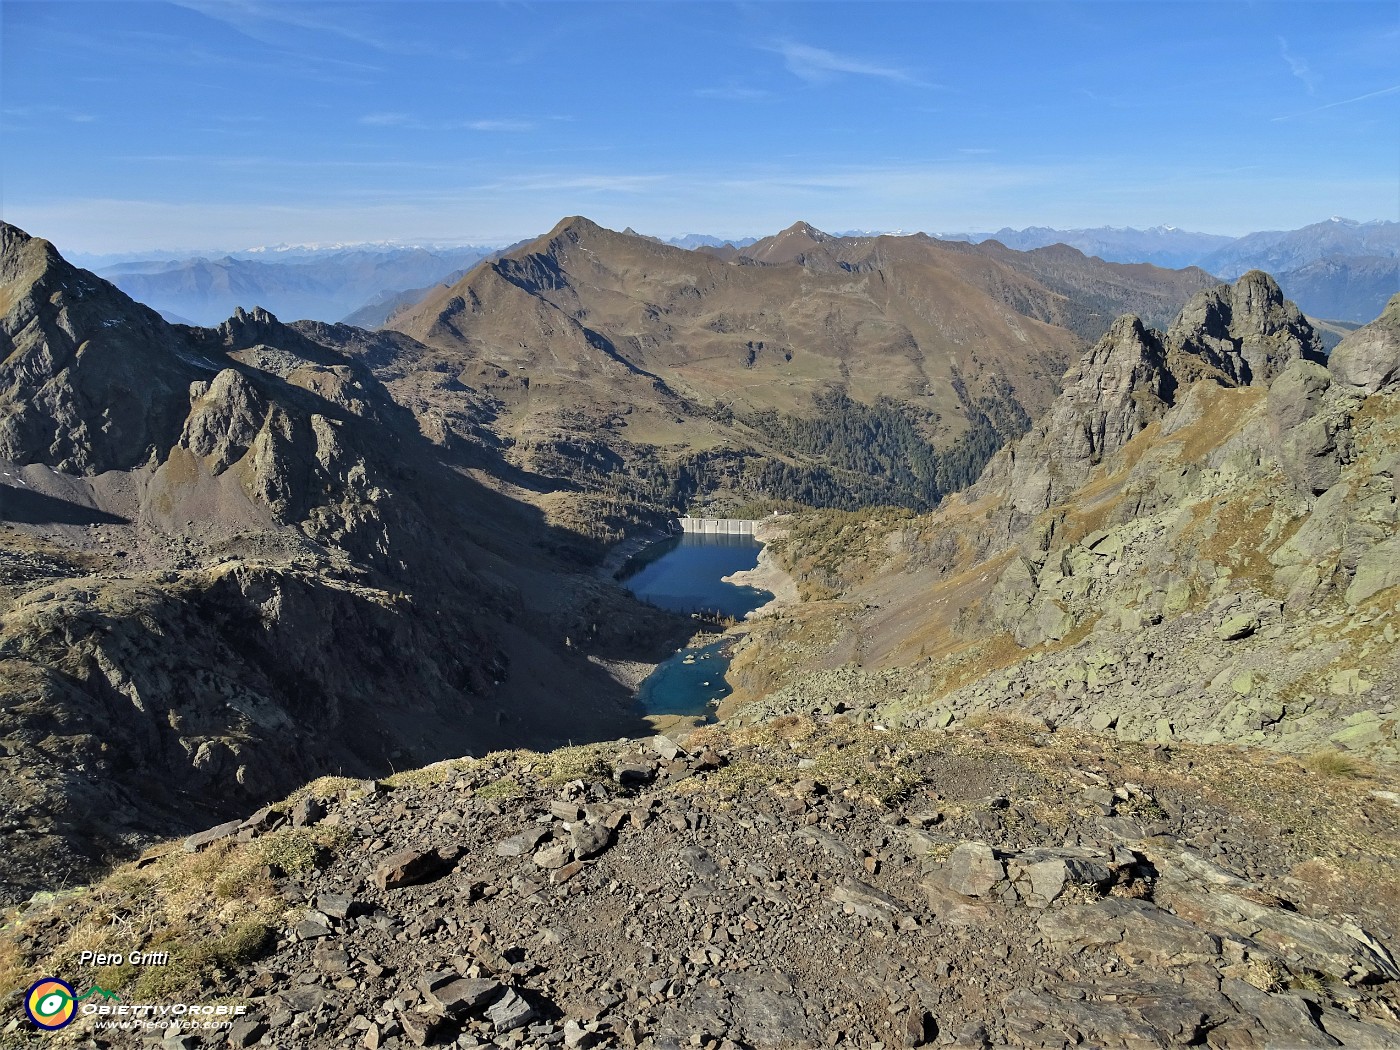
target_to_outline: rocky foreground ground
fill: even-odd
[[[1291,758],[1235,748],[1136,744],[1019,720],[897,734],[835,714],[654,740],[440,763],[384,782],[323,780],[279,805],[155,852],[83,893],[30,908],[6,933],[0,963],[6,988],[47,972],[117,990],[126,1002],[230,1002],[249,1008],[232,1028],[215,1033],[93,1031],[85,1019],[47,1040],[102,1046],[271,1047],[908,1047],[1400,1046],[1400,880],[1391,863],[1400,837],[1400,798],[1393,778],[1337,755],[1308,769]],[[79,968],[79,951],[170,951],[167,967]],[[0,1037],[6,1046],[26,1041],[17,1020]]]

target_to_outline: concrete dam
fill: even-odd
[[[758,522],[753,520],[739,519],[720,519],[691,517],[687,516],[677,519],[672,528],[684,533],[695,533],[709,535],[722,535],[753,536]]]

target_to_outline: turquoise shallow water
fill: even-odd
[[[621,582],[639,597],[661,607],[683,613],[705,611],[740,618],[772,599],[768,591],[722,583],[722,577],[740,570],[755,568],[761,544],[749,537],[688,534],[650,547],[631,562]],[[661,664],[641,685],[637,699],[645,713],[712,717],[714,706],[732,691],[723,677],[730,661],[727,652],[729,640],[683,650]]]
[[[721,641],[704,646],[685,649],[661,664],[641,685],[637,699],[644,712],[651,715],[713,716],[714,706],[732,691],[723,676],[729,665],[729,658],[726,651],[729,641]]]

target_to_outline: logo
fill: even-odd
[[[82,995],[77,995],[70,984],[57,978],[46,977],[33,984],[26,993],[25,1004],[27,1014],[32,1023],[43,1030],[56,1030],[70,1024],[77,1011],[77,1003],[94,995],[98,995],[108,1000],[120,998],[115,994],[95,985]]]
[[[76,994],[72,986],[56,978],[44,978],[32,985],[27,993],[25,1003],[28,1017],[37,1027],[47,1030],[54,1030],[64,1027],[72,1021],[76,1012]]]

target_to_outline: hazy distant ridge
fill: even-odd
[[[453,282],[480,260],[509,249],[479,245],[447,246],[349,245],[276,245],[194,256],[165,251],[123,255],[77,256],[78,261],[114,282],[127,293],[170,316],[210,325],[230,316],[236,307],[263,306],[282,316],[377,326],[397,309],[414,304],[439,284]],[[1041,226],[985,232],[939,233],[938,240],[982,243],[993,240],[1019,252],[1063,244],[1108,262],[1147,263],[1176,270],[1193,266],[1229,280],[1255,268],[1274,274],[1286,293],[1312,316],[1360,322],[1373,318],[1400,287],[1400,222],[1360,222],[1335,217],[1294,231],[1259,231],[1238,237],[1195,232],[1168,225],[1145,229],[1110,227],[1063,229]],[[655,243],[734,256],[758,242],[754,237],[724,238],[699,232],[668,238],[646,237]],[[879,232],[850,230],[833,236],[870,237]]]
[[[1378,314],[1392,294],[1400,290],[1400,223],[1380,220],[1364,222],[1335,217],[1296,230],[1255,232],[1234,238],[1161,226],[1145,229],[1106,227],[1062,230],[1048,227],[1004,228],[994,233],[950,233],[937,235],[942,239],[979,243],[993,239],[1022,252],[1062,242],[1090,255],[1112,262],[1148,262],[1174,268],[1194,265],[1223,278],[1231,280],[1254,268],[1274,274],[1286,294],[1310,315],[1364,323]]]
[[[371,302],[391,296],[406,288],[430,287],[455,272],[465,270],[492,250],[478,245],[433,251],[415,247],[359,246],[348,249],[273,249],[206,258],[132,260],[100,268],[96,271],[133,297],[161,311],[189,319],[197,324],[213,325],[229,317],[237,307],[261,306],[281,316],[335,321]]]

